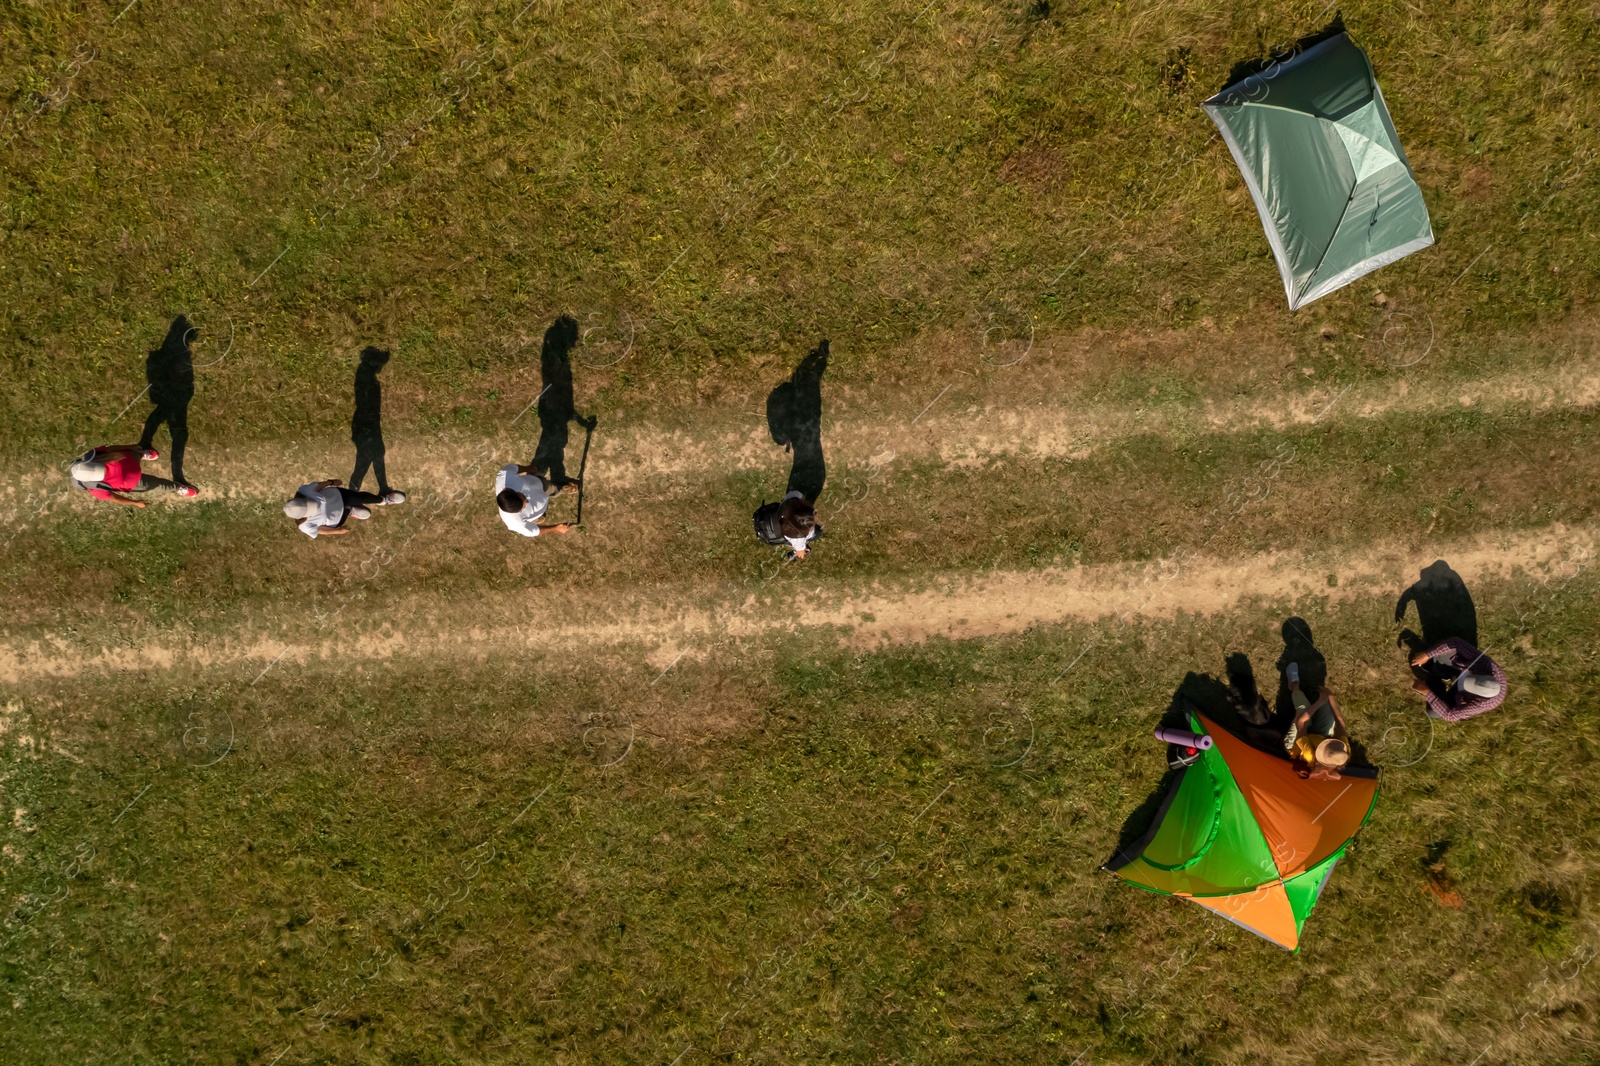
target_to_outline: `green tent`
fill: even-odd
[[[1302,779],[1284,754],[1260,751],[1188,707],[1192,730],[1211,736],[1214,744],[1177,775],[1144,835],[1127,845],[1106,866],[1120,877],[1150,890],[1187,899],[1287,949],[1298,950],[1302,928],[1339,859],[1376,804],[1377,772],[1370,768],[1347,768],[1338,780]]]
[[[1270,241],[1292,311],[1375,270],[1434,243],[1427,210],[1364,52],[1342,32],[1280,63],[1234,83],[1203,104],[1226,141],[1251,193]]]

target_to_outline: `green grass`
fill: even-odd
[[[86,444],[137,434],[144,355],[181,311],[202,327],[190,466],[199,482],[225,445],[291,489],[329,454],[343,473],[354,353],[369,342],[397,351],[383,384],[392,458],[507,444],[538,384],[537,339],[562,311],[591,331],[576,373],[580,407],[646,442],[758,425],[760,398],[821,335],[833,339],[826,425],[881,423],[892,444],[926,405],[1004,415],[1047,404],[1124,420],[1082,460],[1006,456],[965,468],[908,448],[859,494],[872,454],[832,446],[822,550],[759,588],[774,599],[1010,569],[1298,549],[1337,561],[1379,543],[1436,543],[1593,522],[1594,406],[1460,408],[1458,395],[1496,374],[1543,376],[1596,350],[1599,23],[1583,5],[1358,3],[1342,13],[1371,58],[1428,204],[1439,244],[1291,316],[1244,185],[1198,106],[1233,66],[1313,29],[1320,3],[1276,11],[1203,3],[593,4],[278,4],[0,0],[0,448],[5,454],[0,639],[61,641],[54,675],[18,676],[0,699],[3,1062],[1196,1062],[1570,1063],[1595,1060],[1596,745],[1595,579],[1520,575],[1475,586],[1486,646],[1509,668],[1513,697],[1490,717],[1431,731],[1407,688],[1388,597],[1251,601],[1227,614],[851,652],[834,632],[713,641],[663,675],[655,646],[555,654],[536,640],[556,609],[698,606],[761,571],[745,515],[783,468],[691,471],[635,493],[592,482],[584,533],[554,544],[511,544],[479,499],[434,513],[448,486],[407,482],[414,499],[336,544],[304,544],[258,488],[127,513],[78,501],[35,520],[51,466]],[[1184,677],[1243,649],[1267,675],[1290,610],[1310,620],[1359,739],[1385,768],[1379,804],[1290,956],[1190,905],[1137,892],[1097,869],[1163,772],[1150,729]],[[516,594],[530,639],[523,654],[202,667],[199,652],[392,628],[418,644]],[[1206,404],[1329,395],[1349,385],[1441,396],[1440,410],[1268,429],[1201,426]],[[97,674],[69,654],[116,647],[130,669]],[[1265,496],[1232,513],[1229,493],[1258,494],[1261,465],[1288,448]],[[347,578],[402,543],[377,580]],[[139,658],[152,641],[176,652],[159,670]]]
[[[1267,1047],[1296,1046],[1306,1061],[1365,1055],[1401,1062],[1439,1059],[1580,1062],[1593,1054],[1594,989],[1587,974],[1544,988],[1544,967],[1574,964],[1590,937],[1584,894],[1593,882],[1595,809],[1583,784],[1597,731],[1588,575],[1572,583],[1523,581],[1477,588],[1486,643],[1507,661],[1515,693],[1501,713],[1432,733],[1406,688],[1386,599],[1292,605],[1313,625],[1358,737],[1387,763],[1378,809],[1310,921],[1302,954],[1292,957],[1192,907],[1125,888],[1100,871],[1123,821],[1161,778],[1161,749],[1147,734],[1188,669],[1219,672],[1224,651],[1246,650],[1269,672],[1280,610],[1184,623],[1038,630],[1019,638],[847,656],[813,640],[750,648],[662,680],[580,664],[563,677],[532,662],[471,674],[411,667],[379,677],[360,668],[229,678],[196,687],[172,675],[134,683],[57,682],[12,714],[11,729],[67,746],[77,761],[8,754],[8,787],[30,832],[17,838],[31,893],[66,893],[18,929],[4,973],[15,1019],[2,1039],[12,1061],[100,1061],[122,1046],[139,1061],[262,1061],[292,1043],[291,1061],[671,1061],[686,1045],[744,1060],[1068,1061],[1088,1045],[1096,1061],[1256,1061]],[[212,767],[177,735],[195,713],[233,716],[236,749]],[[1531,657],[1509,651],[1522,612],[1537,623]],[[58,871],[80,841],[95,853],[70,883]],[[1101,644],[1056,686],[1049,680],[1092,638]],[[1441,903],[1430,882],[1460,896],[1460,909]]]
[[[386,4],[352,12],[229,4],[202,18],[150,2],[108,28],[109,7],[89,4],[53,19],[12,4],[10,97],[19,103],[84,38],[100,52],[74,79],[65,106],[36,115],[7,146],[1,235],[11,368],[4,394],[8,450],[53,454],[138,391],[141,359],[172,313],[192,311],[220,351],[230,318],[237,342],[205,396],[227,437],[262,439],[298,433],[323,395],[343,396],[348,355],[364,343],[393,344],[427,381],[431,412],[448,419],[452,392],[501,367],[561,309],[606,323],[625,310],[640,324],[620,403],[639,402],[665,386],[738,380],[758,352],[798,353],[824,333],[839,344],[841,373],[864,378],[883,356],[933,327],[973,337],[998,321],[1051,334],[1091,326],[1112,331],[1254,327],[1283,300],[1266,244],[1234,167],[1197,106],[1235,63],[1306,30],[1313,6],[1264,18],[1249,7],[1057,5],[1042,19],[1014,7],[960,2],[860,10],[813,3],[777,11],[722,6],[555,5],[540,0],[510,29],[518,4],[481,9]],[[1343,12],[1373,61],[1429,202],[1440,244],[1373,279],[1445,336],[1516,337],[1592,306],[1596,280],[1594,100],[1580,88],[1597,76],[1592,19],[1576,9],[1454,3],[1427,14],[1366,3]],[[1357,285],[1300,316],[1356,333],[1368,317],[1372,286]],[[1189,73],[1175,85],[1165,72],[1180,47]],[[887,42],[894,58],[870,67]]]

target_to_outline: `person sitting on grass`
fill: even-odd
[[[536,537],[544,533],[568,533],[575,527],[569,523],[540,524],[539,519],[545,515],[550,497],[560,494],[568,486],[577,487],[579,483],[577,479],[569,478],[559,485],[545,478],[533,467],[511,463],[498,471],[495,479],[496,501],[500,518],[510,530],[526,537]]]
[[[1289,662],[1284,670],[1296,714],[1284,743],[1303,778],[1315,773],[1321,776],[1337,777],[1339,771],[1350,759],[1347,728],[1337,701],[1326,684],[1321,686],[1318,698],[1313,704],[1301,689],[1298,663]]]
[[[1449,637],[1411,657],[1413,689],[1423,696],[1430,716],[1452,722],[1459,721],[1493,710],[1505,700],[1506,676],[1502,668],[1481,651],[1460,637]]]
[[[370,507],[399,504],[405,500],[404,494],[392,491],[385,495],[345,489],[339,479],[328,479],[301,486],[294,497],[283,505],[283,512],[296,522],[301,532],[314,539],[321,535],[337,535],[349,532],[346,523],[352,517],[362,521],[371,517]]]
[[[143,508],[147,506],[146,501],[131,498],[124,493],[143,493],[158,489],[172,491],[187,498],[199,495],[196,488],[142,472],[141,461],[152,461],[160,457],[154,448],[143,448],[137,445],[95,447],[86,452],[70,466],[70,475],[74,486],[89,493],[94,498],[108,500],[122,505]]]

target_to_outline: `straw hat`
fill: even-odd
[[[1322,766],[1336,768],[1344,766],[1349,762],[1350,756],[1349,748],[1345,742],[1336,738],[1326,738],[1317,745],[1315,752],[1315,761]]]

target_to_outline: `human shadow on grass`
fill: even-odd
[[[392,491],[387,478],[385,460],[386,452],[381,423],[381,386],[377,376],[391,358],[388,351],[369,346],[362,351],[354,380],[354,410],[351,423],[352,440],[356,450],[355,465],[348,486],[351,491],[359,490],[369,469],[376,475],[378,495],[384,496]]]
[[[575,422],[591,433],[597,424],[597,416],[584,417],[576,413],[571,361],[571,354],[579,339],[578,322],[570,316],[562,315],[546,330],[541,350],[541,372],[542,390],[537,401],[537,415],[540,425],[540,435],[531,467],[559,492],[571,486],[581,486],[580,478],[568,475],[566,464],[566,452],[569,441],[569,425]]]
[[[798,491],[809,506],[815,507],[826,482],[826,469],[821,438],[822,404],[821,385],[829,360],[829,340],[823,339],[818,346],[805,356],[788,379],[770,391],[767,401],[768,427],[774,442],[793,452],[793,460],[785,494]]]
[[[1455,636],[1477,648],[1478,629],[1475,604],[1461,576],[1441,558],[1422,570],[1418,580],[1402,592],[1395,609],[1395,622],[1404,622],[1409,604],[1415,602],[1422,631],[1420,635],[1408,628],[1402,630],[1398,641],[1415,654],[1427,648],[1437,647],[1444,640]]]
[[[148,353],[145,366],[149,397],[154,407],[145,422],[138,446],[143,451],[152,450],[156,433],[163,424],[167,426],[171,441],[169,457],[173,483],[188,487],[183,466],[188,437],[187,414],[195,392],[195,375],[189,343],[198,331],[183,314],[173,320],[161,347]]]
[[[1276,663],[1279,679],[1274,705],[1275,713],[1285,725],[1293,721],[1296,712],[1286,671],[1290,663],[1298,664],[1301,691],[1314,701],[1328,678],[1326,660],[1316,645],[1309,623],[1298,615],[1284,620],[1280,631],[1285,646]]]

